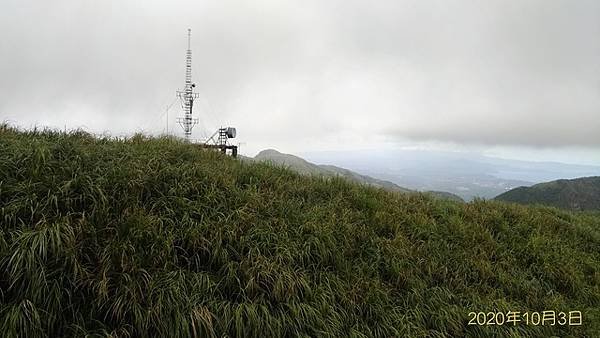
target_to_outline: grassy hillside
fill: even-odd
[[[600,210],[600,177],[588,177],[566,180],[566,179],[543,183],[528,187],[521,187],[511,190],[496,197],[495,199],[523,204],[541,204],[565,209],[576,210]]]
[[[126,140],[94,139],[83,133],[17,132],[4,126],[0,128],[0,332],[6,337],[67,336],[276,336],[348,336],[363,337],[418,336],[443,337],[507,335],[533,337],[556,335],[596,336],[600,334],[600,224],[598,216],[570,213],[551,208],[525,207],[497,202],[476,201],[468,204],[434,199],[424,194],[400,194],[353,184],[341,178],[308,177],[266,164],[243,162],[167,138],[149,139],[139,136]],[[544,311],[583,311],[583,326],[467,325],[470,312]]]
[[[293,170],[301,174],[306,175],[332,175],[331,172],[323,168],[318,165],[311,163],[299,157],[292,155],[288,154],[284,154],[280,152],[273,149],[267,149],[258,153],[253,159],[257,161],[270,162],[281,165],[284,165],[293,168]]]
[[[283,165],[303,175],[312,175],[329,177],[338,176],[343,177],[351,181],[362,184],[366,184],[371,186],[384,188],[389,190],[403,192],[410,192],[410,190],[401,187],[391,182],[377,179],[369,176],[359,174],[349,170],[331,165],[319,165],[311,163],[299,157],[289,154],[284,154],[272,149],[268,149],[262,151],[254,157],[254,160],[274,163],[272,164]]]
[[[392,182],[375,178],[365,175],[359,174],[350,170],[331,165],[320,165],[314,164],[294,155],[288,154],[284,154],[272,149],[268,149],[262,151],[254,157],[254,160],[261,161],[283,166],[304,175],[312,175],[330,177],[337,176],[342,177],[356,183],[363,184],[392,191],[408,193],[415,191],[400,186]],[[458,201],[463,201],[461,197],[448,192],[432,191],[428,191],[427,193],[437,198],[448,199]]]

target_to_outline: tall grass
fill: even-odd
[[[600,329],[600,215],[570,213],[551,208],[513,206],[499,202],[477,201],[467,204],[438,200],[422,194],[398,194],[353,184],[338,178],[305,177],[284,169],[263,164],[246,163],[167,138],[149,138],[139,135],[126,140],[93,137],[80,131],[65,133],[48,130],[18,131],[4,125],[0,127],[0,332],[7,337],[63,336],[116,337],[218,337],[342,336],[367,337],[416,336],[446,337],[469,336],[598,336]],[[584,326],[468,326],[469,311],[583,311]]]

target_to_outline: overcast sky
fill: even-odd
[[[268,147],[290,152],[344,149],[366,149],[378,146],[476,150],[501,156],[600,164],[600,0],[405,1],[301,0],[295,1],[90,1],[53,1],[3,0],[0,12],[0,118],[19,126],[83,127],[92,132],[120,135],[141,131],[157,134],[166,131],[166,108],[175,98],[175,91],[183,87],[187,27],[192,28],[193,78],[201,97],[195,108],[202,124],[194,130],[195,138],[206,136],[222,125],[237,126],[243,153],[251,154]],[[177,103],[169,110],[170,130],[181,133],[174,120],[181,113]]]

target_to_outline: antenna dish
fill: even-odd
[[[227,127],[229,128],[226,128],[226,134],[228,138],[235,138],[236,136],[236,128],[231,127]]]

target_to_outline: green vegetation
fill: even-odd
[[[399,186],[391,182],[374,178],[366,175],[362,175],[344,168],[337,167],[332,165],[320,165],[314,164],[294,155],[288,154],[284,154],[272,149],[268,149],[262,151],[253,158],[255,161],[268,162],[272,164],[283,166],[304,175],[331,177],[337,176],[345,178],[353,182],[369,185],[375,187],[380,187],[391,191],[410,192],[410,190]]]
[[[284,154],[272,149],[268,149],[262,151],[253,158],[246,158],[244,159],[271,163],[276,165],[280,165],[304,175],[331,177],[338,176],[353,182],[366,185],[385,189],[391,191],[408,193],[416,191],[401,187],[396,184],[389,181],[374,178],[366,175],[362,175],[347,169],[331,165],[320,165],[314,164],[294,155]],[[448,192],[434,191],[427,191],[427,194],[437,198],[459,201],[464,201],[461,197]]]
[[[424,194],[401,194],[351,183],[341,178],[309,177],[266,164],[243,162],[168,138],[148,139],[139,135],[127,140],[98,139],[81,132],[63,133],[48,131],[19,132],[0,125],[0,331],[4,337],[71,336],[255,336],[266,337],[293,336],[378,337],[403,336],[455,337],[466,336],[600,336],[600,216],[589,214],[577,214],[544,207],[526,207],[494,201],[456,202],[436,199]],[[582,311],[582,327],[516,325],[468,326],[470,311]]]
[[[572,210],[588,211],[593,210],[600,210],[600,177],[586,177],[568,180],[564,179],[539,184],[529,187],[521,187],[513,189],[494,198],[499,200],[524,204],[539,204]]]

